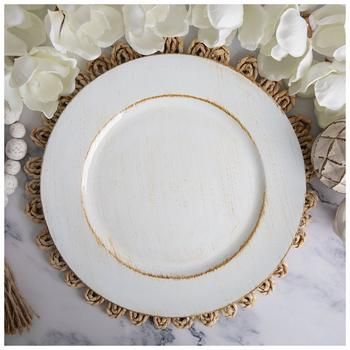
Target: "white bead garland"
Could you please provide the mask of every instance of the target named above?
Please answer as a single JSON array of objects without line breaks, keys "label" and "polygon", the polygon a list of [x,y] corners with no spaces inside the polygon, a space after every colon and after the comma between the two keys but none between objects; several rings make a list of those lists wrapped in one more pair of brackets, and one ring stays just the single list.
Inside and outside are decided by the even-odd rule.
[{"label": "white bead garland", "polygon": [[8,201],[8,196],[14,192],[18,186],[18,181],[15,175],[19,173],[21,169],[21,163],[18,161],[24,158],[27,152],[27,146],[26,142],[22,138],[25,136],[26,132],[25,126],[21,123],[17,122],[18,118],[15,120],[9,120],[5,121],[5,124],[11,124],[9,127],[9,134],[12,138],[6,143],[5,150],[6,155],[9,159],[6,160],[4,169],[5,171],[4,192],[4,204],[6,208]]},{"label": "white bead garland", "polygon": [[10,139],[7,143],[5,149],[5,150],[7,157],[13,160],[20,160],[24,158],[26,154],[27,150],[27,145],[25,141],[21,139]]},{"label": "white bead garland", "polygon": [[24,125],[21,123],[17,122],[11,125],[10,125],[9,129],[9,133],[11,137],[16,138],[22,138],[25,136],[26,132]]},{"label": "white bead garland", "polygon": [[4,181],[5,189],[5,194],[8,195],[12,194],[14,192],[18,185],[18,181],[16,177],[13,175],[5,174],[5,183]]},{"label": "white bead garland", "polygon": [[14,175],[18,174],[21,168],[21,166],[20,162],[15,160],[9,159],[5,162],[5,173],[10,175]]}]

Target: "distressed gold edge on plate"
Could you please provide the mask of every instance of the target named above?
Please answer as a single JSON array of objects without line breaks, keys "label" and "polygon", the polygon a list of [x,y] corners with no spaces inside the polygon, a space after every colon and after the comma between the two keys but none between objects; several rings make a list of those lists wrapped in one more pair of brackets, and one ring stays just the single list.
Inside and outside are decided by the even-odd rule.
[{"label": "distressed gold edge on plate", "polygon": [[241,245],[235,252],[218,263],[214,266],[207,269],[205,271],[186,275],[174,275],[176,274],[167,275],[150,273],[137,268],[130,263],[125,262],[115,250],[108,248],[99,236],[88,218],[86,207],[84,201],[83,191],[84,183],[83,179],[85,170],[85,164],[88,158],[91,149],[105,127],[119,117],[125,112],[144,102],[161,98],[172,98],[179,97],[197,100],[207,103],[217,108],[225,113],[229,118],[233,119],[248,136],[253,143],[261,160],[261,158],[259,150],[252,136],[248,130],[238,118],[226,108],[211,100],[196,96],[185,94],[174,93],[172,94],[165,94],[147,97],[139,100],[126,107],[112,117],[107,120],[99,130],[91,142],[85,157],[82,175],[81,185],[81,206],[85,220],[98,245],[102,248],[119,263],[133,271],[143,275],[155,278],[180,280],[196,278],[211,272],[215,271],[224,266],[237,256],[247,245],[255,233],[265,212],[266,204],[266,192],[263,191],[262,204],[258,214],[257,219],[251,231],[248,236]]},{"label": "distressed gold edge on plate", "polygon": [[[216,313],[219,311],[228,318],[235,315],[236,311],[231,316],[227,316],[223,311],[226,307],[234,306],[236,310],[241,300],[246,297],[254,294],[259,286],[266,281],[271,279],[274,275],[276,270],[279,266],[288,266],[283,262],[292,247],[298,248],[302,244],[295,244],[294,239],[287,251],[274,271],[263,281],[256,287],[239,299],[216,310],[198,315],[183,316],[182,319],[189,319],[189,324],[192,324],[193,319],[201,319],[202,323],[207,326],[212,326],[215,322],[203,322],[201,316],[211,313]],[[87,70],[82,72],[82,78],[85,79],[68,98],[73,98],[79,91],[104,72],[98,74],[92,73]],[[307,223],[311,216],[308,213],[316,204],[318,198],[316,193],[312,191],[307,191],[305,195],[305,201],[309,193],[313,199],[312,205],[307,206],[305,202],[303,213],[301,218],[301,222]],[[178,328],[188,328],[188,323],[183,326],[177,322],[174,322],[174,318],[165,316],[149,315],[144,315],[147,319],[149,316],[153,317],[153,325],[157,328],[163,328],[163,325],[155,323],[155,318],[165,319],[166,327],[169,323],[169,319]],[[144,323],[144,318],[141,317],[141,322],[133,322],[130,317],[130,315],[133,311],[124,308],[115,304],[109,303],[108,305],[116,306],[116,307],[121,310],[118,315],[110,314],[107,307],[104,311],[111,317],[116,318],[123,315],[127,312],[129,313],[129,318],[132,324],[139,325]],[[65,277],[65,281],[68,286],[76,288],[85,288],[89,289],[74,273],[69,267],[65,274],[75,275],[77,283],[73,284],[69,283]],[[41,246],[39,238],[41,231],[36,238],[37,245],[42,249],[49,251],[56,248],[53,243],[51,248]],[[305,234],[305,225],[300,224],[294,238]],[[52,130],[53,127],[56,121],[47,121],[45,117],[43,120],[44,124]],[[30,207],[31,200],[30,199],[26,207],[26,214],[33,220],[32,212],[27,208]],[[59,104],[57,112],[57,118],[62,113],[65,107],[64,105]],[[131,52],[133,51],[126,43],[120,43],[113,46],[116,51],[118,47],[127,46]],[[303,152],[305,167],[305,171],[307,171],[307,163],[308,154]],[[277,106],[282,109],[278,102],[274,99],[272,95],[263,89],[268,96],[272,97]],[[38,197],[40,198],[40,191],[37,195],[30,196],[34,199]],[[253,56],[247,56],[242,58],[239,64],[246,58],[250,58]],[[139,57],[130,57],[129,60],[133,60]],[[305,178],[306,184],[311,179]],[[276,276],[281,277],[287,273],[287,270],[280,276]],[[258,86],[256,79],[252,82]],[[234,67],[229,67],[235,71],[238,72]],[[118,62],[116,65],[122,64],[124,62]],[[181,41],[183,40],[179,38],[173,38]],[[249,80],[243,73],[239,72]],[[313,174],[312,168],[310,178]],[[92,64],[98,60],[99,58],[91,63]],[[180,319],[180,317],[176,317],[175,319]],[[29,173],[28,177],[32,177]],[[49,232],[47,231],[48,235],[50,236]]]}]

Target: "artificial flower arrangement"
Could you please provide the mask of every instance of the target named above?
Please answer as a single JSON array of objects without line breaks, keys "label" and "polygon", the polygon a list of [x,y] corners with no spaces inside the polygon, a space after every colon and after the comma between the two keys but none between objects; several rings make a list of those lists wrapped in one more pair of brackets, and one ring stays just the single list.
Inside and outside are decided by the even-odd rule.
[{"label": "artificial flower arrangement", "polygon": [[230,44],[237,37],[242,47],[248,50],[257,51],[259,73],[267,79],[281,81],[289,88],[290,94],[314,99],[315,112],[320,127],[325,128],[332,122],[345,116],[345,5],[138,5],[5,5],[5,124],[9,125],[9,133],[12,138],[6,143],[5,184],[5,205],[8,197],[17,187],[16,175],[20,170],[20,160],[24,158],[27,148],[23,138],[25,134],[24,125],[19,122],[24,106],[32,110],[41,112],[50,119],[57,109],[59,97],[72,93],[75,88],[75,79],[79,72],[79,63],[96,59],[107,48],[123,37],[133,49],[141,55],[149,55],[163,50],[166,37],[186,36],[191,26],[198,29],[198,40],[211,48]]}]

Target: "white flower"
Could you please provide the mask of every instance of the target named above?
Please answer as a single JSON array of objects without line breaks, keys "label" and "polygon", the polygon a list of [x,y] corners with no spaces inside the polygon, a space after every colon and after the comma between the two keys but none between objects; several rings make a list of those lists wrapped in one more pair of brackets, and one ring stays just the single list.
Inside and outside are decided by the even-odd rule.
[{"label": "white flower", "polygon": [[20,56],[26,54],[32,47],[40,45],[45,41],[46,37],[44,25],[40,18],[36,15],[28,11],[24,8],[18,5],[5,5],[5,56]]},{"label": "white flower", "polygon": [[244,10],[243,23],[238,30],[238,38],[242,47],[249,50],[256,50],[263,40],[268,18],[267,19],[267,14],[263,6],[259,5],[244,5]]},{"label": "white flower", "polygon": [[185,5],[124,5],[122,9],[123,13],[124,23],[125,37],[127,41],[134,50],[143,55],[148,55],[163,50],[166,37],[184,36],[188,33],[189,27],[188,19],[189,13]]},{"label": "white flower", "polygon": [[299,11],[303,13],[303,14],[307,14],[310,13],[319,7],[320,7],[320,5],[314,4],[299,4],[298,7],[299,7]]},{"label": "white flower", "polygon": [[309,19],[310,26],[313,32],[312,37],[313,50],[328,57],[333,57],[335,51],[339,48],[345,45],[345,15],[346,9],[344,5],[324,5],[310,14]]},{"label": "white flower", "polygon": [[322,107],[318,104],[317,99],[314,99],[314,111],[317,118],[318,124],[323,130],[325,128],[334,121],[338,120],[339,119],[345,118],[346,112],[346,108],[345,104],[341,109],[335,111]]},{"label": "white flower", "polygon": [[[243,24],[244,14],[244,9],[243,5],[191,5],[191,24],[199,29],[198,34],[198,40],[211,48],[230,44],[235,36],[238,28]],[[248,15],[248,18],[254,17],[257,11],[255,7]],[[247,41],[249,42],[250,38],[248,37]],[[247,36],[247,32],[243,36]]]},{"label": "white flower", "polygon": [[300,15],[298,10],[295,6],[281,5],[267,5],[265,9],[268,19],[265,29],[260,52],[258,56],[258,65],[261,75],[272,80],[288,79],[288,86],[299,80],[305,73],[311,65],[313,60],[312,46],[307,34],[307,23]]},{"label": "white flower", "polygon": [[67,95],[73,92],[75,88],[75,78],[79,71],[76,60],[65,56],[53,48],[49,47],[39,47],[33,49],[26,55],[15,60],[11,75],[10,84],[13,88],[18,88],[19,93],[24,103],[29,109],[37,111],[42,111],[48,118],[52,117],[57,108],[59,95]]},{"label": "white flower", "polygon": [[335,60],[334,62],[319,62],[310,67],[304,76],[297,82],[291,85],[289,92],[292,94],[301,93],[305,93],[310,87],[314,86],[314,94],[318,102],[319,106],[335,111],[341,109],[345,104],[345,84],[346,80],[345,75],[345,62],[339,62]]},{"label": "white flower", "polygon": [[63,53],[71,52],[87,60],[92,60],[101,55],[101,48],[105,48],[110,46],[123,36],[123,23],[122,16],[118,8],[112,6],[98,5],[90,5],[72,6],[60,6],[60,11],[49,11],[45,21],[48,28],[49,36],[52,43],[55,48]]},{"label": "white flower", "polygon": [[325,127],[333,121],[345,116],[345,104],[346,100],[345,93],[346,80],[345,63],[344,61],[340,62],[336,60],[332,62],[320,62],[311,66],[303,77],[297,82],[291,85],[289,91],[292,95],[297,93],[300,95],[310,97],[315,96],[314,104],[315,108],[315,112],[320,126]]},{"label": "white flower", "polygon": [[346,88],[346,75],[345,62],[339,62],[335,60],[331,65],[332,71],[328,74],[324,74],[323,76],[315,77],[314,89],[315,95],[314,103],[315,107],[315,113],[317,117],[319,125],[323,128],[327,126],[332,122],[340,118],[345,118],[346,98],[345,92]]},{"label": "white flower", "polygon": [[4,94],[5,105],[4,108],[5,120],[5,124],[9,125],[14,123],[19,120],[23,109],[23,103],[21,97],[17,88],[12,88],[10,85],[10,81],[12,69],[13,66],[11,62],[5,59],[5,63]]}]

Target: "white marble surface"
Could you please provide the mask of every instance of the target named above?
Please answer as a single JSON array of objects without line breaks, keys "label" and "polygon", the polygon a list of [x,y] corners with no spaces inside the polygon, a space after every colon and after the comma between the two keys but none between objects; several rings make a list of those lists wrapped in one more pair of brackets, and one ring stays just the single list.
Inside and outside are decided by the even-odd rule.
[{"label": "white marble surface", "polygon": [[[46,345],[70,344],[159,345],[303,345],[345,345],[345,250],[343,242],[334,234],[332,225],[336,209],[343,196],[326,189],[315,180],[313,186],[319,193],[322,200],[312,212],[313,220],[307,229],[307,238],[303,247],[291,251],[287,257],[289,272],[285,278],[277,280],[275,289],[271,295],[267,296],[258,295],[256,305],[250,309],[240,309],[235,319],[231,320],[222,318],[213,328],[208,328],[196,322],[189,330],[180,330],[171,326],[166,330],[157,330],[148,322],[140,327],[131,326],[126,318],[117,320],[111,319],[98,307],[89,306],[82,300],[81,291],[68,288],[63,281],[62,274],[51,268],[47,261],[47,254],[39,250],[34,243],[34,237],[40,229],[39,225],[31,223],[24,213],[25,198],[24,189],[25,175],[20,175],[20,187],[10,199],[5,212],[5,254],[21,291],[40,318],[34,320],[31,330],[20,335],[5,337],[5,344]],[[299,99],[292,114],[303,113],[313,118],[311,101]],[[22,119],[29,129],[40,122],[38,114],[26,111]],[[233,47],[232,62],[236,62],[246,53]],[[29,155],[35,155],[37,151],[30,143]],[[314,127],[315,134],[318,127]]]}]

